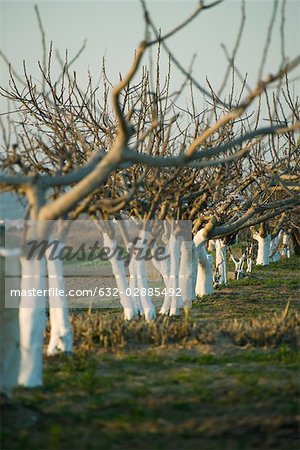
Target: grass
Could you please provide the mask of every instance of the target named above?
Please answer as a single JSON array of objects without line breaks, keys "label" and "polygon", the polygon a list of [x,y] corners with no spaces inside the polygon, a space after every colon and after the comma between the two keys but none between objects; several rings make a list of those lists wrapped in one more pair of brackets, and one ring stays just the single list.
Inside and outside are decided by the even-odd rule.
[{"label": "grass", "polygon": [[[197,300],[189,315],[183,315],[179,318],[158,318],[155,322],[148,324],[142,320],[124,323],[121,311],[115,310],[73,313],[72,318],[76,350],[72,356],[62,355],[45,359],[44,387],[30,390],[18,388],[15,394],[15,404],[5,408],[2,430],[2,449],[9,449],[143,449],[147,450],[172,449],[271,449],[290,450],[299,448],[299,367],[300,363],[299,344],[300,317],[299,312],[299,261],[295,257],[267,267],[256,267],[252,278],[230,282],[228,286],[218,290],[214,296]],[[287,301],[291,304],[286,313]]]}]

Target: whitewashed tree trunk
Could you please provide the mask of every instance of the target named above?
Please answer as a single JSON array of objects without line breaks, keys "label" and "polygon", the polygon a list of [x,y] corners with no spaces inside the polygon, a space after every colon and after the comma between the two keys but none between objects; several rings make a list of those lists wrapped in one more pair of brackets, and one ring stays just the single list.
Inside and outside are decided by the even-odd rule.
[{"label": "whitewashed tree trunk", "polygon": [[194,261],[196,253],[195,245],[193,241],[187,241],[183,240],[181,247],[180,259],[179,280],[179,286],[181,290],[182,295],[183,305],[187,307],[192,307],[192,301],[196,299],[195,293],[194,278]]},{"label": "whitewashed tree trunk", "polygon": [[172,298],[169,293],[169,275],[165,276],[163,276],[163,279],[166,291],[161,309],[160,309],[159,313],[163,315],[168,315],[170,311],[171,306]]},{"label": "whitewashed tree trunk", "polygon": [[[171,266],[171,261],[170,257],[167,258],[159,261],[154,258],[152,261],[154,266],[160,273],[163,279],[166,291],[166,292],[162,306],[159,312],[160,314],[165,315],[169,314],[169,313],[171,306],[172,297],[169,294],[169,281]],[[170,255],[169,242],[166,248],[166,253]],[[155,246],[154,249],[155,251]]]},{"label": "whitewashed tree trunk", "polygon": [[207,237],[203,235],[206,230],[202,229],[194,236],[194,240],[198,255],[198,269],[196,287],[196,295],[200,296],[209,295],[213,293],[213,280],[212,259],[210,254],[209,256],[206,249]]},{"label": "whitewashed tree trunk", "polygon": [[34,289],[39,290],[44,294],[47,285],[46,280],[46,262],[44,256],[40,261],[35,258],[28,260],[24,257],[20,257],[22,278],[21,279],[21,290],[26,290],[28,294],[21,297],[19,315],[20,337],[20,359],[19,384],[28,387],[34,387],[42,385],[42,367],[43,345],[44,332],[46,316],[45,312],[46,304],[46,295],[29,295],[30,291]]},{"label": "whitewashed tree trunk", "polygon": [[238,262],[236,269],[236,279],[239,280],[244,274],[244,266],[246,258],[246,256],[244,252],[241,256],[241,257]]},{"label": "whitewashed tree trunk", "polygon": [[[170,267],[169,288],[172,289],[173,294],[171,294],[172,298],[170,312],[170,316],[174,316],[179,315],[179,310],[183,305],[183,301],[181,293],[178,291],[181,290],[179,281],[180,269],[180,265],[182,239],[180,237],[176,237],[174,233],[171,231],[170,240]],[[184,282],[184,272],[187,268],[183,266],[181,272],[181,281]]]},{"label": "whitewashed tree trunk", "polygon": [[127,281],[125,268],[123,260],[118,260],[115,250],[117,244],[115,239],[110,238],[108,234],[103,233],[104,246],[108,247],[114,255],[110,260],[112,268],[116,281],[120,299],[121,304],[124,310],[124,316],[125,320],[132,320],[137,314],[137,312],[133,298],[128,293],[128,285]]},{"label": "whitewashed tree trunk", "polygon": [[216,255],[216,267],[218,271],[219,277],[219,282],[222,286],[227,284],[227,250],[228,246],[224,243],[222,239],[216,239],[215,243]]},{"label": "whitewashed tree trunk", "polygon": [[191,264],[192,262],[192,286],[194,299],[196,299],[196,287],[197,283],[198,265],[198,250],[195,244],[194,239],[192,242],[193,248],[193,252],[192,259]]},{"label": "whitewashed tree trunk", "polygon": [[191,262],[193,254],[193,249],[190,242],[183,241],[180,237],[177,237],[171,232],[169,239],[167,250],[170,257],[161,261],[154,260],[153,264],[161,274],[165,284],[166,292],[163,304],[160,310],[160,314],[169,314],[170,316],[179,315],[179,311],[183,304],[190,305],[193,298],[193,268]]},{"label": "whitewashed tree trunk", "polygon": [[[13,388],[17,386],[18,381],[20,358],[19,317],[19,310],[18,308],[19,298],[14,297],[13,300],[17,307],[8,307],[9,303],[5,304],[11,299],[11,294],[10,289],[20,290],[20,272],[18,252],[10,252],[1,247],[0,251],[1,277],[1,288],[0,345],[1,366],[0,377],[0,392],[10,396]],[[5,279],[6,274],[11,277],[8,284]]]},{"label": "whitewashed tree trunk", "polygon": [[285,258],[290,258],[291,254],[291,242],[290,235],[288,232],[284,232],[282,237],[282,241],[281,256]]},{"label": "whitewashed tree trunk", "polygon": [[129,286],[131,294],[132,297],[135,305],[135,308],[138,314],[143,315],[144,313],[144,309],[142,305],[141,300],[139,293],[138,283],[137,276],[137,268],[136,266],[138,262],[134,259],[136,258],[131,258],[128,269],[129,269]]},{"label": "whitewashed tree trunk", "polygon": [[270,235],[266,235],[265,237],[260,236],[259,233],[255,233],[253,236],[254,239],[257,240],[258,244],[258,250],[256,262],[257,265],[262,265],[264,266],[269,265],[270,261],[269,259],[270,251],[271,236]]},{"label": "whitewashed tree trunk", "polygon": [[252,271],[253,261],[251,257],[248,257],[247,260],[247,266],[246,271],[247,273],[251,273]]},{"label": "whitewashed tree trunk", "polygon": [[209,253],[213,253],[215,249],[216,245],[215,246],[215,241],[212,239],[208,241],[207,249]]},{"label": "whitewashed tree trunk", "polygon": [[[144,258],[146,254],[148,249],[147,244],[144,244],[142,252],[140,261],[136,261],[136,266],[135,264],[136,269],[137,283],[141,302],[146,320],[154,320],[156,316],[155,308],[153,304],[152,300],[149,294],[149,288],[147,274],[147,264]],[[142,242],[149,242],[149,234],[145,230],[140,231],[139,236]]]},{"label": "whitewashed tree trunk", "polygon": [[[235,275],[237,280],[239,280],[243,274],[244,272],[244,265],[246,257],[245,253],[242,253],[241,257],[238,259],[237,260],[231,252],[231,259],[233,262],[235,266]],[[247,260],[247,272],[249,268],[249,271],[252,270],[252,259],[250,258],[248,262]]]},{"label": "whitewashed tree trunk", "polygon": [[279,232],[276,237],[272,239],[270,243],[270,262],[277,262],[279,261],[281,256],[280,253],[280,246],[282,238],[282,232]]},{"label": "whitewashed tree trunk", "polygon": [[[50,251],[49,248],[46,252],[48,276],[49,300],[50,323],[51,327],[50,334],[50,339],[47,350],[47,356],[54,355],[59,352],[71,353],[73,349],[73,337],[70,325],[69,314],[69,310],[67,300],[65,293],[65,289],[63,269],[63,262],[58,259],[53,260],[49,259]],[[61,242],[58,246],[57,251],[58,252],[63,248],[63,244]]]}]

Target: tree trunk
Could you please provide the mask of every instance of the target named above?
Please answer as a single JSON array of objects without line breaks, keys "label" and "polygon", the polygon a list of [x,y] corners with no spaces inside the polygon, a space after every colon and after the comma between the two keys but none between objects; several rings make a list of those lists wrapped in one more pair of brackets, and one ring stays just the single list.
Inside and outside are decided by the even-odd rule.
[{"label": "tree trunk", "polygon": [[141,315],[145,314],[144,313],[144,309],[141,302],[141,298],[139,294],[138,282],[137,277],[137,270],[136,266],[137,262],[134,258],[131,258],[128,269],[129,269],[129,286],[131,294],[132,297],[135,305],[136,311]]},{"label": "tree trunk", "polygon": [[285,258],[290,258],[291,254],[291,242],[290,235],[288,232],[284,232],[283,235],[282,239],[282,243],[281,256]]},{"label": "tree trunk", "polygon": [[294,253],[294,254],[299,255],[300,255],[300,235],[299,230],[298,230],[294,228],[291,233],[291,239],[293,247]]},{"label": "tree trunk", "polygon": [[[186,270],[186,266],[183,265],[180,273],[181,261],[180,263],[181,253],[182,238],[176,237],[174,233],[171,231],[170,240],[170,268],[169,287],[171,290],[171,296],[172,298],[170,312],[170,316],[174,316],[179,315],[179,310],[183,305],[183,301],[181,291],[181,287],[179,284],[179,277],[181,273],[180,281],[183,282],[184,280],[184,271]],[[185,285],[182,287],[185,288]]]},{"label": "tree trunk", "polygon": [[271,240],[270,245],[270,262],[277,262],[279,261],[281,256],[280,253],[280,244],[282,236],[282,232],[280,232]]},{"label": "tree trunk", "polygon": [[195,300],[195,289],[193,276],[194,272],[194,260],[196,251],[194,241],[187,241],[183,240],[181,247],[179,277],[179,285],[181,290],[183,305],[187,307],[192,307],[192,301]]},{"label": "tree trunk", "polygon": [[[161,308],[159,312],[160,314],[165,315],[169,314],[171,306],[172,297],[169,294],[169,281],[171,266],[170,258],[164,259],[159,261],[154,258],[152,261],[154,266],[159,272],[161,275],[163,279],[166,291],[163,303]],[[168,243],[168,246],[166,250],[168,249],[169,254],[170,254],[169,245]]]},{"label": "tree trunk", "polygon": [[[47,250],[46,255],[47,260],[48,278],[49,297],[50,319],[51,328],[50,335],[50,339],[47,350],[47,356],[53,355],[59,352],[63,352],[68,353],[73,351],[73,337],[70,325],[69,316],[69,310],[66,296],[65,295],[65,289],[63,269],[63,263],[60,259],[50,260],[49,257],[50,250]],[[59,252],[63,245],[60,243],[57,250]]]},{"label": "tree trunk", "polygon": [[226,262],[227,254],[227,247],[228,247],[226,243],[224,243],[222,239],[216,239],[215,245],[216,251],[216,267],[218,271],[219,277],[219,282],[222,286],[227,284],[227,260]]},{"label": "tree trunk", "polygon": [[258,252],[257,254],[256,265],[261,265],[266,266],[270,264],[269,256],[270,254],[270,249],[271,237],[270,235],[266,235],[265,237],[260,236],[257,232],[253,237],[258,243]]},{"label": "tree trunk", "polygon": [[[143,257],[147,252],[147,248],[146,244],[144,244],[142,256],[138,262],[137,260],[135,266],[136,270],[137,280],[138,289],[146,321],[147,320],[154,320],[156,316],[155,309],[153,303],[149,294],[149,288],[147,276],[147,266],[146,261]],[[139,236],[142,242],[149,242],[149,235],[146,231],[142,230],[139,234]],[[131,256],[134,258],[134,254]]]},{"label": "tree trunk", "polygon": [[[18,382],[19,366],[20,362],[19,309],[17,308],[9,307],[9,301],[12,299],[10,289],[20,290],[20,276],[19,257],[5,251],[3,241],[3,248],[0,254],[1,276],[1,284],[0,339],[1,373],[0,371],[0,392],[10,397],[13,388],[17,386]],[[19,297],[14,297],[13,302],[19,304]],[[11,278],[6,279],[6,275]],[[4,234],[4,230],[0,231]]]},{"label": "tree trunk", "polygon": [[198,255],[198,269],[196,287],[196,295],[201,297],[205,295],[209,295],[213,293],[213,281],[212,260],[206,249],[206,244],[208,240],[207,236],[205,234],[206,230],[202,229],[195,235],[194,240]]},{"label": "tree trunk", "polygon": [[111,238],[105,233],[103,233],[103,237],[104,245],[110,249],[113,254],[113,256],[110,261],[112,268],[116,281],[120,299],[121,304],[124,310],[124,316],[125,320],[132,320],[137,314],[137,312],[133,298],[128,293],[128,285],[127,281],[125,268],[123,260],[118,260],[117,255],[115,251],[117,244],[115,240]]},{"label": "tree trunk", "polygon": [[163,304],[160,310],[160,314],[169,314],[170,316],[179,315],[179,310],[183,305],[190,306],[193,298],[193,266],[191,262],[193,255],[193,251],[192,242],[185,241],[171,232],[168,244],[168,252],[170,257],[165,260],[159,261],[152,261],[161,274],[165,284],[166,292]]},{"label": "tree trunk", "polygon": [[[46,297],[43,292],[46,288],[46,262],[44,257],[39,261],[36,257],[32,257],[30,261],[24,257],[20,257],[22,278],[21,279],[21,290],[26,290],[27,294],[21,297],[19,316],[20,334],[20,344],[21,354],[19,378],[19,384],[28,387],[34,387],[42,385],[42,365],[43,345],[44,331],[46,316],[45,312],[46,304]],[[33,291],[33,289],[41,291],[42,295],[30,295]]]}]

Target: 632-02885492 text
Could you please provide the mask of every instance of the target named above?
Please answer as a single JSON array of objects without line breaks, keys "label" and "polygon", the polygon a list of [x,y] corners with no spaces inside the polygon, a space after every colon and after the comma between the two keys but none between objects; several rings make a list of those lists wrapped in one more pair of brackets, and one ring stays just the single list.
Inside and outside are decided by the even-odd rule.
[{"label": "632-02885492 text", "polygon": [[112,296],[114,297],[125,294],[125,295],[134,297],[139,296],[143,296],[148,295],[152,297],[157,297],[165,295],[176,296],[181,296],[181,289],[179,288],[173,289],[175,288],[160,288],[156,287],[154,288],[150,287],[148,288],[136,288],[130,289],[132,288],[126,288],[124,292],[119,290],[118,288],[99,288],[96,295],[103,296]]}]

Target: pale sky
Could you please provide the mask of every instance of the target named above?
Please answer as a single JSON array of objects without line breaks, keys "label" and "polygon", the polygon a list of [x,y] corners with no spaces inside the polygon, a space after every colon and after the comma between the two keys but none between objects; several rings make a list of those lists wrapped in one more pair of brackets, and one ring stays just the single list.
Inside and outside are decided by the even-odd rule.
[{"label": "pale sky", "polygon": [[[39,5],[48,44],[52,39],[54,48],[59,50],[62,56],[67,48],[71,59],[87,38],[87,47],[84,53],[74,66],[82,83],[86,83],[88,69],[95,80],[99,78],[102,64],[102,57],[106,56],[107,72],[113,83],[117,80],[120,72],[124,73],[130,65],[135,48],[143,38],[144,29],[141,6],[138,0],[108,1],[103,0],[87,1],[28,1],[0,0],[0,46],[17,70],[22,70],[22,60],[26,60],[28,72],[37,75],[37,60],[41,58],[41,44],[34,9],[35,2]],[[226,68],[225,57],[219,44],[223,43],[232,51],[240,21],[241,0],[226,0],[222,4],[199,15],[193,23],[169,40],[168,44],[181,63],[188,67],[194,53],[198,54],[193,73],[197,81],[204,84],[206,75],[217,90]],[[273,5],[273,0],[256,1],[246,0],[247,20],[242,42],[237,57],[238,68],[244,75],[247,71],[250,83],[255,84]],[[162,33],[166,32],[185,18],[194,10],[198,2],[194,0],[176,1],[153,1],[148,1],[149,9],[157,26],[162,28]],[[300,0],[287,0],[285,28],[285,39],[286,55],[291,58],[300,53]],[[280,11],[283,0],[279,0],[279,6],[272,38],[272,43],[264,73],[275,72],[280,64]],[[182,77],[174,68],[172,76],[174,87],[179,87]],[[7,69],[1,60],[1,69],[0,80],[2,85],[7,79]],[[298,68],[291,78],[296,77],[300,73]],[[165,54],[162,61],[168,61]],[[147,57],[143,62],[147,64]]]}]

